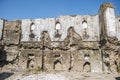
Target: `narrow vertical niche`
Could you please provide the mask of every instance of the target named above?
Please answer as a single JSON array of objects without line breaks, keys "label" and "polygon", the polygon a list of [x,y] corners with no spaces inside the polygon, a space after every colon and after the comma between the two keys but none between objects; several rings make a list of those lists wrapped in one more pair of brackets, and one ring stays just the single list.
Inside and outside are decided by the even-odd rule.
[{"label": "narrow vertical niche", "polygon": [[83,33],[83,37],[84,39],[88,39],[89,38],[88,31],[88,25],[86,20],[83,20],[82,23]]},{"label": "narrow vertical niche", "polygon": [[56,22],[55,27],[55,38],[59,39],[61,36],[60,28],[61,30],[61,24],[58,22]]},{"label": "narrow vertical niche", "polygon": [[30,28],[30,35],[29,36],[31,41],[33,41],[35,37],[34,31],[35,29],[35,24],[33,23],[31,23]]}]

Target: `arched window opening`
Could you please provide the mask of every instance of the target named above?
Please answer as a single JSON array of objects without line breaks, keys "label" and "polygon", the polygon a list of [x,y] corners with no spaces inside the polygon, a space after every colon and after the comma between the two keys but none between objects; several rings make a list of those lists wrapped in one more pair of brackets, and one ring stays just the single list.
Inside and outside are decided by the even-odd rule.
[{"label": "arched window opening", "polygon": [[61,28],[61,26],[59,22],[56,22],[55,28],[56,30],[60,30]]},{"label": "arched window opening", "polygon": [[88,72],[92,71],[91,70],[91,66],[90,59],[90,55],[89,54],[85,54],[84,56],[85,62],[83,65],[83,71]]},{"label": "arched window opening", "polygon": [[35,24],[33,22],[30,26],[30,31],[34,31],[35,29]]},{"label": "arched window opening", "polygon": [[27,67],[27,68],[32,69],[34,68],[34,56],[35,58],[34,54],[28,54]]},{"label": "arched window opening", "polygon": [[57,61],[54,61],[53,69],[56,70],[62,70],[62,66],[61,68],[62,64],[60,60],[55,60]]},{"label": "arched window opening", "polygon": [[87,21],[85,19],[82,23],[83,28],[86,29],[88,28]]},{"label": "arched window opening", "polygon": [[84,35],[83,33],[83,38],[86,39],[90,38],[89,37],[88,32],[88,25],[86,20],[85,19],[82,23],[83,31]]},{"label": "arched window opening", "polygon": [[30,35],[29,36],[31,41],[33,41],[35,37],[35,35],[33,31],[35,30],[35,24],[33,23],[31,23],[30,28]]},{"label": "arched window opening", "polygon": [[89,62],[85,62],[83,65],[83,71],[86,72],[90,72],[91,70],[91,63]]},{"label": "arched window opening", "polygon": [[61,31],[60,33],[61,25],[59,22],[56,22],[55,27],[56,32],[55,30],[55,36],[56,40],[59,40],[61,36]]},{"label": "arched window opening", "polygon": [[89,54],[85,54],[84,57],[84,58],[87,62],[88,60],[89,62],[90,56]]}]

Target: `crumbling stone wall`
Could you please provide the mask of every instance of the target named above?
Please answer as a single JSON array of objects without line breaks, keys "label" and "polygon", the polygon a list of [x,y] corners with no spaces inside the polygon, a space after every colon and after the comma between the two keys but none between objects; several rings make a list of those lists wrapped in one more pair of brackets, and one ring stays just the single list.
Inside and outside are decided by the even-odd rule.
[{"label": "crumbling stone wall", "polygon": [[[114,12],[114,6],[113,8],[112,4],[108,4],[106,3],[102,5],[100,9],[100,14],[99,16],[102,21],[100,21],[101,31],[100,41],[101,47],[100,45],[102,57],[102,67],[103,71],[110,73],[111,72],[119,72],[118,66],[119,68],[120,66],[120,62],[119,53],[120,55],[119,50],[120,48],[119,33],[120,35],[119,30],[120,30],[119,27],[119,19],[116,18]],[[110,14],[112,15],[109,15]],[[115,70],[116,69],[118,70]]]},{"label": "crumbling stone wall", "polygon": [[116,17],[114,12],[114,8],[111,4],[107,3],[106,3],[102,5],[101,6],[98,15],[91,16],[89,15],[79,15],[61,16],[57,18],[35,19],[29,20],[31,19],[26,19],[14,21],[0,20],[0,62],[1,60],[0,66],[1,64],[3,69],[5,67],[4,66],[12,64],[11,70],[13,67],[24,70],[24,71],[28,69],[34,71],[60,71],[64,70],[69,71],[92,72],[105,72],[109,73],[112,72],[114,73],[119,72],[120,64],[120,17]]},{"label": "crumbling stone wall", "polygon": [[21,29],[19,28],[21,28],[20,24],[21,26],[21,21],[5,21],[4,26],[3,40],[4,48],[5,52],[6,50],[6,55],[7,61],[13,61],[17,56],[19,51],[18,47],[20,39],[20,35]]},{"label": "crumbling stone wall", "polygon": [[20,40],[21,26],[21,21],[5,21],[4,26],[4,32],[3,37],[5,46],[6,45],[13,45],[11,44],[15,45],[18,45]]}]

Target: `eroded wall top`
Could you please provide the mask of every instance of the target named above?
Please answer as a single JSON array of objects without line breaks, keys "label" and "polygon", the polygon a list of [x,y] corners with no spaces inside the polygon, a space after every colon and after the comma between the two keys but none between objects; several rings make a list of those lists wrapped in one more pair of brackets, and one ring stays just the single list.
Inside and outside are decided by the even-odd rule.
[{"label": "eroded wall top", "polygon": [[99,14],[99,20],[100,28],[100,32],[102,39],[104,36],[104,40],[106,37],[114,37],[118,38],[119,41],[120,39],[120,35],[119,37],[120,32],[119,27],[119,22],[118,18],[115,14],[115,9],[111,3],[105,3],[103,4],[102,4],[99,11],[100,11]]},{"label": "eroded wall top", "polygon": [[[82,37],[83,41],[99,41],[99,20],[98,15],[92,16],[87,15],[83,16],[77,15],[75,16],[61,16],[58,18],[53,18],[39,19],[29,20],[31,19],[26,19],[22,20],[22,37],[21,41],[40,41],[41,33],[44,31],[48,31],[49,34],[52,41],[62,41],[66,38],[67,34],[68,28],[72,26],[73,27],[74,27],[76,32]],[[33,35],[31,40],[31,34]]]},{"label": "eroded wall top", "polygon": [[[83,41],[100,41],[100,37],[103,30],[105,34],[106,35],[111,37],[116,36],[120,41],[120,32],[119,28],[120,24],[119,24],[120,22],[118,16],[116,19],[114,8],[112,4],[106,3],[102,5],[101,4],[99,15],[93,15],[95,16],[87,15],[75,15],[61,16],[57,18],[53,18],[37,19],[25,19],[21,20],[21,24],[20,25],[21,30],[20,37],[21,35],[20,41],[24,42],[31,41],[41,41],[41,35],[43,31],[48,31],[49,35],[51,39],[51,41],[64,41],[68,33],[67,33],[69,28],[72,27],[74,27],[75,31],[80,35]],[[0,38],[1,40],[3,25],[3,20],[0,20]],[[12,24],[7,26],[11,26],[13,25],[12,22],[7,21],[5,22],[5,26],[6,28],[7,23]],[[4,32],[5,33],[5,29]],[[5,34],[3,35],[5,36]],[[12,27],[11,28],[12,30]]]}]

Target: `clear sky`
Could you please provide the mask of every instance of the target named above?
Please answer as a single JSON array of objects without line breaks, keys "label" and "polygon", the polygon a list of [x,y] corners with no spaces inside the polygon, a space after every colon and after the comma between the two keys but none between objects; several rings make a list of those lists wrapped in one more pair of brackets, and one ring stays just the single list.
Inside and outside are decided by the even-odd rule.
[{"label": "clear sky", "polygon": [[98,13],[100,5],[105,2],[110,2],[114,4],[112,5],[114,5],[116,9],[115,10],[117,15],[120,15],[120,0],[0,0],[0,18],[8,19],[8,20],[25,19],[29,19],[42,18],[46,18],[57,17],[63,15],[77,15],[75,14],[85,15],[87,14],[94,15]]}]

